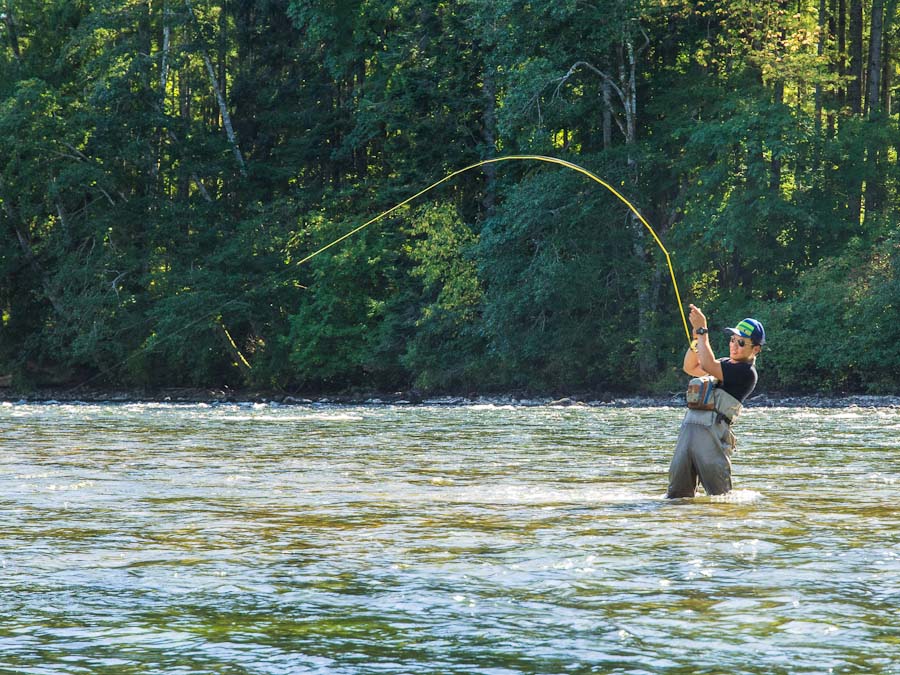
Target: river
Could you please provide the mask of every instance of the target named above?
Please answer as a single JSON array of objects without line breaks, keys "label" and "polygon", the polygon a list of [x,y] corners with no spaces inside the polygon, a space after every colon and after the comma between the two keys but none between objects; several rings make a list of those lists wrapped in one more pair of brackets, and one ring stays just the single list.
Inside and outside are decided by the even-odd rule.
[{"label": "river", "polygon": [[131,675],[432,674],[489,675],[611,673],[645,674],[900,673],[900,517],[900,411],[893,409],[749,408],[736,425],[735,491],[727,497],[665,500],[666,472],[682,411],[676,408],[518,407],[497,405],[341,406],[90,404],[33,405],[0,403],[0,673]]}]

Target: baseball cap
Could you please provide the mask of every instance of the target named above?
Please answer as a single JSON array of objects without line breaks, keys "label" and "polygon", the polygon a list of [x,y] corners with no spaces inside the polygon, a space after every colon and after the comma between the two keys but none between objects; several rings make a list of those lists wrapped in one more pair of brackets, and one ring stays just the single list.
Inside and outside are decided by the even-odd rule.
[{"label": "baseball cap", "polygon": [[723,332],[740,337],[749,338],[755,344],[761,345],[765,343],[765,332],[762,324],[758,321],[752,318],[746,318],[741,321],[733,328],[725,328]]}]

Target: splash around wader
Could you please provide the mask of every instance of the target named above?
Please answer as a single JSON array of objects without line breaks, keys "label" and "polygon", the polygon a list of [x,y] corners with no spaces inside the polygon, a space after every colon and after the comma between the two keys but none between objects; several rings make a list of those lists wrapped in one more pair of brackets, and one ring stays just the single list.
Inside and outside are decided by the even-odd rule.
[{"label": "splash around wader", "polygon": [[717,386],[718,382],[710,376],[691,380],[688,392],[689,408],[682,423],[675,451],[670,465],[667,498],[694,497],[699,480],[708,495],[724,494],[732,490],[731,473],[731,458],[736,442],[731,426],[742,410],[742,403]]}]

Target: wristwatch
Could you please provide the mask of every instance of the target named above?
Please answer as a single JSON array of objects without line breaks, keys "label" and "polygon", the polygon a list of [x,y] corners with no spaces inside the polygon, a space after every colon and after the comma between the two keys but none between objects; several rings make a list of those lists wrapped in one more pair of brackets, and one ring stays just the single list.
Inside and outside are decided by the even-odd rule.
[{"label": "wristwatch", "polygon": [[695,334],[700,335],[704,335],[708,333],[709,333],[709,331],[707,327],[701,327],[695,330]]}]

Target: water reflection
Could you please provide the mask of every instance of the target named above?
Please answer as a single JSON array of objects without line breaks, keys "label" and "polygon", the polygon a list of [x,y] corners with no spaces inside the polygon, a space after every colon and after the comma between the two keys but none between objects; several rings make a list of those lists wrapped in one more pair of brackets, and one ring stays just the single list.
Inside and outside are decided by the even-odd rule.
[{"label": "water reflection", "polygon": [[18,405],[0,407],[0,503],[5,519],[0,541],[0,671],[31,673],[491,673],[900,672],[899,632],[889,621],[900,601],[900,541],[896,506],[898,413],[894,410],[751,409],[742,417],[734,494],[723,498],[665,501],[666,471],[682,411],[675,409],[460,407],[321,407],[118,405]]}]

